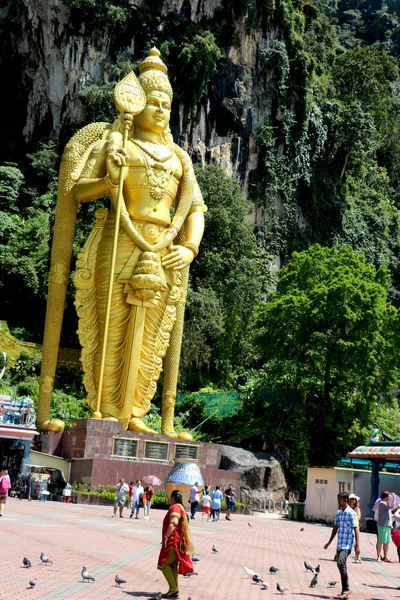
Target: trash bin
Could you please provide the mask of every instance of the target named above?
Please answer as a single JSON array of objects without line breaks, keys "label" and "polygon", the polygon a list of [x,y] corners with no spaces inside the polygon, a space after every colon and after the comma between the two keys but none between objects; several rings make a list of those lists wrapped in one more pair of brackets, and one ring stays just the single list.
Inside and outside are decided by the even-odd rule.
[{"label": "trash bin", "polygon": [[288,508],[288,513],[289,519],[293,520],[300,521],[304,520],[304,509],[305,503],[301,502],[297,502],[299,503],[289,503]]}]

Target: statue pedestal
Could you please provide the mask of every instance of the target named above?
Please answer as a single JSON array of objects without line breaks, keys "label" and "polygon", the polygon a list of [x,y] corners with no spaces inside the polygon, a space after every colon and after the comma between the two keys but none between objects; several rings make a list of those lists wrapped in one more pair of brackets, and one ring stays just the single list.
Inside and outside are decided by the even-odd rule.
[{"label": "statue pedestal", "polygon": [[60,456],[72,460],[70,482],[79,482],[91,484],[92,489],[99,485],[115,485],[120,477],[128,482],[140,479],[147,475],[155,475],[165,482],[173,466],[177,460],[190,462],[198,466],[206,484],[212,487],[220,485],[224,488],[231,482],[236,489],[240,488],[240,471],[219,469],[221,459],[221,446],[216,444],[192,441],[175,440],[165,435],[155,435],[124,431],[118,422],[89,419],[80,419],[72,422],[70,430],[62,433],[44,432],[40,436],[43,452]]}]

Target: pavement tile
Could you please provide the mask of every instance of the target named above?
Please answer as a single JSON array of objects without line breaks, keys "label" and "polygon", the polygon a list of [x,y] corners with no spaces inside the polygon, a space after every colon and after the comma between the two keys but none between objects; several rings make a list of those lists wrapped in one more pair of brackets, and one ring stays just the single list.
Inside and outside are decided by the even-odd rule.
[{"label": "pavement tile", "polygon": [[[124,519],[111,519],[112,507],[76,505],[52,502],[22,501],[9,498],[0,522],[0,600],[38,599],[45,600],[148,599],[157,592],[166,590],[166,582],[156,567],[161,538],[161,525],[165,512],[152,509],[150,521],[130,519],[127,511]],[[276,589],[277,582],[290,590],[283,596],[306,600],[331,598],[340,591],[340,583],[334,590],[327,587],[328,580],[340,580],[336,565],[332,560],[335,552],[334,542],[326,552],[323,547],[330,537],[330,528],[322,525],[296,522],[259,513],[250,517],[234,514],[230,523],[223,518],[217,523],[202,521],[199,516],[190,524],[199,562],[194,566],[198,575],[187,578],[180,577],[180,599],[205,600],[266,600],[282,596]],[[400,597],[400,566],[394,546],[390,548],[391,565],[374,561],[376,537],[370,534],[361,533],[362,564],[355,564],[351,558],[348,563],[352,597],[361,600],[387,600]],[[312,575],[304,571],[303,560],[322,567],[317,588],[309,588]],[[246,565],[270,583],[269,590],[263,590],[249,579],[242,568]],[[80,576],[83,564],[96,579],[95,583],[83,583]],[[53,565],[44,566],[39,558],[42,551],[53,561]],[[24,569],[21,562],[25,555],[32,561],[32,569]],[[113,582],[116,574],[128,582],[120,588]],[[28,581],[35,577],[38,583],[34,589],[29,588]],[[269,574],[271,564],[280,569],[276,575]],[[213,544],[220,550],[216,555],[212,551]],[[249,518],[254,526],[248,527]]]}]

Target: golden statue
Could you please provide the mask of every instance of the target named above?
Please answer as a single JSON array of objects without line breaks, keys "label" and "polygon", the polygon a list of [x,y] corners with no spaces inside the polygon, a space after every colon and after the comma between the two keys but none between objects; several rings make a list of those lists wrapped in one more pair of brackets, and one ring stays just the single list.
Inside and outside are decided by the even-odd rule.
[{"label": "golden statue", "polygon": [[116,86],[114,100],[120,114],[113,124],[93,123],[80,130],[67,145],[61,162],[47,306],[38,410],[38,423],[41,430],[61,430],[64,424],[58,420],[49,420],[49,414],[78,204],[98,199],[108,194],[111,200],[112,209],[97,209],[94,227],[78,256],[77,269],[73,277],[77,290],[75,303],[79,319],[78,333],[82,349],[81,359],[88,404],[93,410],[93,418],[121,421],[125,429],[154,434],[141,419],[150,409],[161,371],[164,365],[164,382],[162,398],[162,434],[190,439],[190,434],[175,435],[173,423],[189,265],[197,254],[204,230],[205,207],[188,154],[173,142],[169,129],[172,89],[158,50],[153,48],[139,66],[139,78],[131,73]]}]

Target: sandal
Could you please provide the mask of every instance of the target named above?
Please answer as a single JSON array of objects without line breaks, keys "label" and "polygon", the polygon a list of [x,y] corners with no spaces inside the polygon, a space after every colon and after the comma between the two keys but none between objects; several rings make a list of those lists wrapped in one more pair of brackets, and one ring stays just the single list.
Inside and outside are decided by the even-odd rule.
[{"label": "sandal", "polygon": [[162,598],[179,598],[179,592],[173,592],[175,593],[168,592],[164,594],[162,594]]},{"label": "sandal", "polygon": [[387,558],[382,560],[384,561],[382,562],[391,563],[393,562],[389,559]]}]

